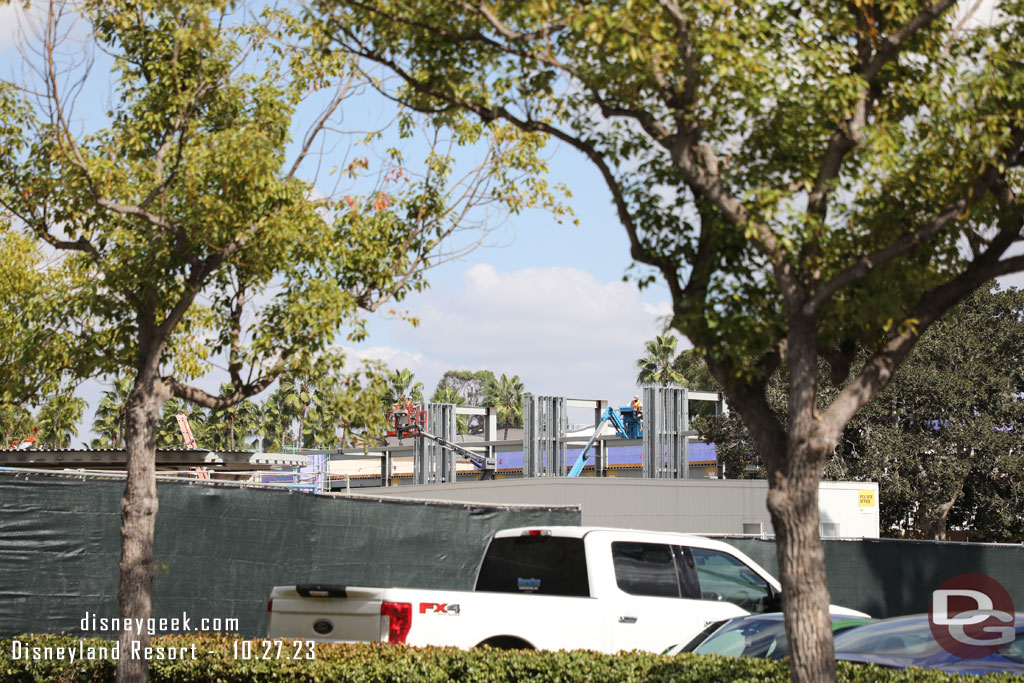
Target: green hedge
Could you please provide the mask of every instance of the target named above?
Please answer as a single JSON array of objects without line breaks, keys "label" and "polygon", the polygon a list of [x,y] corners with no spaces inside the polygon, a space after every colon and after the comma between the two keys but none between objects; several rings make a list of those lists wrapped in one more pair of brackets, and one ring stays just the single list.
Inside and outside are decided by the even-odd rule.
[{"label": "green hedge", "polygon": [[[285,641],[279,653],[273,646],[264,660],[265,641],[247,641],[208,634],[189,636],[164,636],[152,640],[151,680],[172,682],[325,681],[428,683],[454,681],[536,682],[619,681],[653,682],[758,681],[788,681],[788,664],[757,659],[686,655],[674,657],[635,652],[609,655],[585,651],[557,652],[503,651],[487,648],[465,651],[452,648],[424,648],[371,644],[349,645],[318,645],[309,653],[303,645]],[[0,641],[0,681],[114,681],[116,663],[111,659],[77,659],[78,648],[88,654],[90,648],[112,648],[113,642],[99,639],[81,639],[66,635],[28,635]],[[902,672],[840,663],[840,681],[872,681],[961,682],[976,679],[922,670]],[[57,647],[76,649],[76,660],[57,659]],[[985,676],[986,681],[1020,682],[1016,676]],[[34,651],[25,648],[38,648],[39,658],[27,658]],[[170,655],[184,652],[184,659],[170,659]],[[251,658],[245,659],[246,648],[251,648]]]}]

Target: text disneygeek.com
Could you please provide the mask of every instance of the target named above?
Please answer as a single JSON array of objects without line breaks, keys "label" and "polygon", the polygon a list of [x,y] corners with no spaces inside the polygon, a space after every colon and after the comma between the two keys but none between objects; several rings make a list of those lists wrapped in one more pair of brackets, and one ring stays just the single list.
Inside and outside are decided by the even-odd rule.
[{"label": "text disneygeek.com", "polygon": [[87,611],[80,623],[80,629],[84,632],[102,633],[123,631],[138,634],[147,633],[152,636],[162,633],[183,633],[191,631],[237,633],[239,629],[238,618],[210,618],[206,617],[195,619],[183,612],[180,617],[138,619],[101,617]]}]

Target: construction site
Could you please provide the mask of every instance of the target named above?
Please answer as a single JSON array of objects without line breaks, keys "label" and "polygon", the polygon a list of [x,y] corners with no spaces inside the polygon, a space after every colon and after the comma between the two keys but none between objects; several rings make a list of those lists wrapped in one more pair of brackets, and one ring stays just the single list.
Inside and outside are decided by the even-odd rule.
[{"label": "construction site", "polygon": [[[631,404],[615,407],[606,401],[525,394],[522,428],[499,430],[496,409],[431,403],[421,407],[409,403],[396,405],[387,413],[391,431],[375,448],[334,451],[293,450],[276,453],[207,450],[197,444],[183,415],[179,417],[184,449],[157,449],[158,480],[280,488],[323,495],[371,494],[384,497],[497,504],[580,505],[586,524],[711,533],[771,534],[771,521],[764,503],[768,484],[762,480],[726,480],[713,444],[701,443],[691,425],[692,404],[708,404],[716,415],[728,411],[723,395],[672,386],[645,386]],[[872,482],[823,482],[820,489],[822,537],[878,538],[878,485]],[[25,450],[0,451],[0,470],[114,478],[124,477],[125,453],[118,450]],[[460,422],[475,428],[458,431]]]},{"label": "construction site", "polygon": [[[159,504],[153,553],[157,565],[154,610],[164,615],[184,611],[239,619],[241,634],[251,637],[266,633],[266,597],[273,586],[298,582],[347,582],[353,585],[391,585],[467,589],[487,539],[499,529],[526,525],[599,526],[698,533],[722,538],[770,570],[778,565],[764,479],[724,479],[712,445],[699,442],[689,424],[695,401],[709,402],[717,413],[728,409],[720,395],[674,387],[644,387],[641,402],[615,408],[602,401],[526,395],[523,430],[498,431],[495,410],[439,404],[393,407],[391,437],[370,452],[291,452],[211,451],[190,440],[187,422],[181,426],[186,448],[157,451]],[[0,451],[0,530],[8,541],[0,554],[8,598],[0,611],[0,634],[75,631],[84,611],[117,614],[117,565],[125,454],[117,450],[28,450]],[[926,610],[919,586],[936,584],[950,567],[984,571],[1015,587],[1021,547],[880,539],[878,483],[825,481],[819,485],[819,518],[833,599],[879,616]],[[466,426],[473,419],[475,435],[456,434],[460,418]]]}]

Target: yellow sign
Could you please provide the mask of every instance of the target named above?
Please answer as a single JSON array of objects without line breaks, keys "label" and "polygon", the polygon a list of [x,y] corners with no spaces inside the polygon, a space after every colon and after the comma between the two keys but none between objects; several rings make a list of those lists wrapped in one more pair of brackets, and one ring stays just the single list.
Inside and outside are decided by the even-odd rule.
[{"label": "yellow sign", "polygon": [[859,506],[863,508],[866,507],[876,507],[876,491],[872,489],[861,489],[859,492]]}]

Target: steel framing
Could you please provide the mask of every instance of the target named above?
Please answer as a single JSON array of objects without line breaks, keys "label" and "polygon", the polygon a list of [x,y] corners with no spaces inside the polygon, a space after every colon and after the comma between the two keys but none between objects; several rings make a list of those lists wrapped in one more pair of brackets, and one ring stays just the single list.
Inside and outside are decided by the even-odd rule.
[{"label": "steel framing", "polygon": [[[417,438],[414,442],[414,483],[421,484],[456,482],[456,455],[429,439]],[[427,408],[427,420],[426,431],[448,441],[454,442],[456,435],[456,416],[454,404],[428,403]]]},{"label": "steel framing", "polygon": [[523,477],[554,477],[567,476],[565,435],[568,427],[567,401],[564,397],[538,396],[531,394],[524,394]]},{"label": "steel framing", "polygon": [[689,478],[689,430],[688,389],[683,387],[646,385],[642,387],[643,397],[643,469],[645,478]]}]

